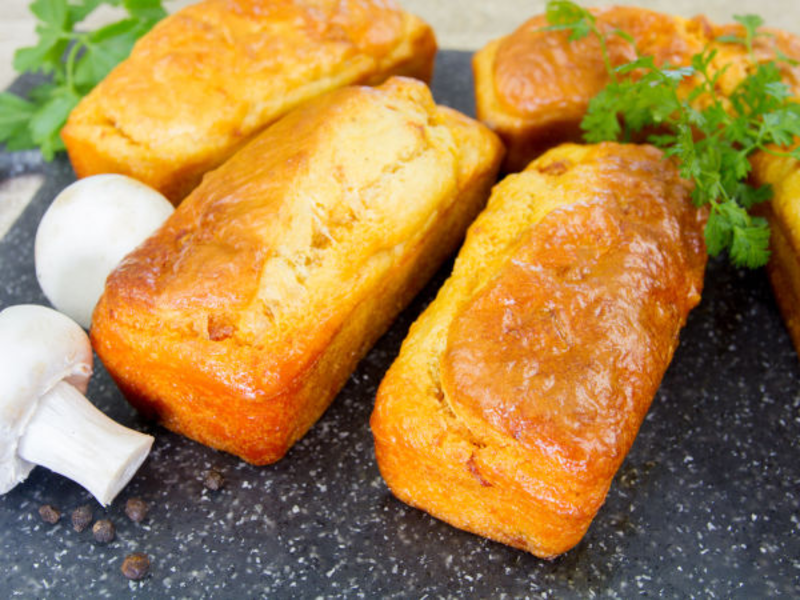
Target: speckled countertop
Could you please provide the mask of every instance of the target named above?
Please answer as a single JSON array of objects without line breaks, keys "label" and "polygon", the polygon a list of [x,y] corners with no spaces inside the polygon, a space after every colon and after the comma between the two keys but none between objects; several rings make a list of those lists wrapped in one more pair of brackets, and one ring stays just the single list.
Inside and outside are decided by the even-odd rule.
[{"label": "speckled countertop", "polygon": [[[77,485],[39,467],[27,481],[0,499],[0,597],[277,597],[628,597],[637,596],[751,598],[800,595],[800,365],[779,316],[764,273],[737,271],[720,262],[711,262],[703,302],[690,317],[679,348],[633,448],[617,476],[606,501],[583,541],[566,555],[549,562],[453,528],[397,501],[386,489],[376,467],[368,421],[378,383],[394,357],[410,323],[434,295],[447,273],[446,266],[368,355],[322,420],[276,465],[258,468],[170,433],[138,418],[99,365],[88,395],[106,413],[123,423],[157,436],[152,455],[112,507],[103,510]],[[25,171],[42,172],[44,184],[0,244],[0,308],[20,302],[46,303],[33,276],[33,232],[50,200],[74,175],[65,159],[43,166],[34,155],[0,155],[0,180]],[[434,91],[439,101],[472,112],[469,53],[448,51],[440,54]],[[89,529],[77,534],[69,523],[69,512],[87,502],[94,507],[95,518],[108,517],[117,525],[117,539],[106,546],[95,542]],[[148,578],[129,583],[119,572],[125,554],[145,551],[153,561]],[[124,500],[137,496],[152,504],[148,519],[137,525],[124,516]],[[43,524],[36,510],[43,502],[58,505],[65,515],[57,525]],[[224,474],[225,486],[215,493],[202,486],[202,473],[212,467]]]}]

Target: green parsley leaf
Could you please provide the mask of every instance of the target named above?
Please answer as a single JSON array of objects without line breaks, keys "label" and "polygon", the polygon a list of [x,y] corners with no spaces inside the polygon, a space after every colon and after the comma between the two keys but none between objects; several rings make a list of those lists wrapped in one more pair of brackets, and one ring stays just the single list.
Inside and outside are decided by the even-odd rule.
[{"label": "green parsley leaf", "polygon": [[42,153],[46,160],[51,160],[56,152],[65,149],[59,133],[65,123],[70,112],[78,103],[81,97],[67,88],[58,88],[50,97],[46,103],[38,107],[30,119],[29,129],[33,140],[40,148]]},{"label": "green parsley leaf", "polygon": [[53,30],[47,29],[40,32],[39,37],[39,43],[35,46],[19,49],[14,53],[13,65],[16,71],[20,72],[33,71],[39,70],[45,72],[51,72],[54,70],[53,63],[58,61],[68,45],[67,41],[61,38],[60,32]]},{"label": "green parsley leaf", "polygon": [[116,65],[129,55],[132,48],[139,36],[140,21],[132,18],[120,21],[102,28],[89,35],[86,40],[86,46],[82,54],[75,62],[75,83],[80,89],[88,88],[87,91],[106,76]]},{"label": "green parsley leaf", "polygon": [[131,16],[142,20],[155,22],[164,18],[166,14],[161,4],[161,0],[125,0],[124,5],[126,9]]},{"label": "green parsley leaf", "polygon": [[[7,151],[39,147],[45,159],[49,160],[64,148],[60,132],[70,112],[84,95],[105,77],[115,65],[128,56],[136,40],[152,28],[155,23],[166,15],[161,0],[34,0],[29,7],[37,19],[38,42],[33,46],[16,50],[13,67],[20,73],[42,73],[49,76],[50,82],[39,86],[30,92],[27,100],[10,93],[0,93],[0,142],[4,143]],[[127,14],[126,18],[92,32],[79,31],[75,28],[101,5],[123,6]]]},{"label": "green parsley leaf", "polygon": [[38,19],[43,24],[45,24],[57,30],[64,30],[67,26],[67,21],[69,16],[68,5],[64,0],[34,0],[30,5],[30,10]]},{"label": "green parsley leaf", "polygon": [[[549,26],[542,29],[546,31],[570,31],[569,41],[576,41],[586,37],[591,34],[595,35],[599,41],[602,57],[606,68],[611,75],[612,80],[616,80],[616,76],[612,68],[607,43],[608,36],[601,33],[597,27],[595,16],[588,10],[569,0],[549,0],[546,9],[546,16]],[[631,35],[615,28],[610,35],[618,36],[632,44],[634,40]]]},{"label": "green parsley leaf", "polygon": [[34,104],[13,94],[7,93],[0,93],[0,142],[4,142],[9,150],[23,149],[31,146],[33,142],[28,129],[28,123],[34,112]]},{"label": "green parsley leaf", "polygon": [[70,3],[68,6],[68,11],[70,22],[74,24],[82,21],[97,8],[104,3],[115,6],[119,6],[119,0],[83,0],[75,4]]},{"label": "green parsley leaf", "polygon": [[594,98],[582,121],[581,126],[584,132],[584,137],[587,142],[594,143],[619,139],[622,129],[617,113],[617,98],[626,92],[618,89],[619,84],[611,84]]},{"label": "green parsley leaf", "polygon": [[713,257],[717,256],[730,246],[732,237],[732,225],[729,220],[722,215],[720,211],[712,210],[709,215],[704,234],[708,254]]}]

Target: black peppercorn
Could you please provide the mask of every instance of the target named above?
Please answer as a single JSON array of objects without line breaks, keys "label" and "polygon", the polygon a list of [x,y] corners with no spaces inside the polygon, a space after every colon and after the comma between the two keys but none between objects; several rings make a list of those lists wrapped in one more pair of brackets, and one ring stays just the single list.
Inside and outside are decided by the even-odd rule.
[{"label": "black peppercorn", "polygon": [[121,570],[125,577],[132,580],[138,580],[144,578],[148,573],[150,565],[149,557],[143,553],[134,553],[127,556],[124,560],[121,566]]},{"label": "black peppercorn", "polygon": [[129,498],[126,503],[125,512],[129,519],[138,523],[145,519],[149,511],[149,505],[144,501],[138,498]]},{"label": "black peppercorn", "polygon": [[41,505],[38,510],[39,514],[43,521],[50,524],[56,524],[60,520],[61,514],[59,509],[49,504]]},{"label": "black peppercorn", "polygon": [[109,543],[115,539],[115,527],[111,521],[106,519],[96,521],[92,529],[93,535],[96,541],[100,543]]},{"label": "black peppercorn", "polygon": [[78,532],[81,532],[87,528],[91,523],[93,519],[93,512],[91,506],[87,504],[79,507],[74,510],[71,515],[71,519],[74,530]]},{"label": "black peppercorn", "polygon": [[213,491],[217,491],[224,486],[225,480],[222,474],[218,471],[214,469],[211,469],[205,472],[204,477],[203,483],[206,488]]}]

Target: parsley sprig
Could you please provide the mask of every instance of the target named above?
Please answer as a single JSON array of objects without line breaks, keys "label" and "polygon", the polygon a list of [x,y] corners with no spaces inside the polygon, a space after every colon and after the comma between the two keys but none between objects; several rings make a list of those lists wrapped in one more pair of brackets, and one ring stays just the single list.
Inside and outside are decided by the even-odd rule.
[{"label": "parsley sprig", "polygon": [[[570,0],[550,0],[547,9],[548,29],[568,30],[572,41],[594,34],[599,39],[610,82],[591,102],[581,125],[586,141],[592,143],[611,140],[630,141],[649,131],[646,139],[677,159],[681,175],[694,182],[693,199],[697,206],[709,205],[709,216],[705,236],[708,251],[713,257],[726,250],[735,266],[760,267],[769,259],[769,226],[765,219],[750,214],[750,208],[772,196],[770,186],[754,187],[747,182],[751,167],[749,158],[756,150],[800,158],[800,148],[776,150],[770,146],[788,147],[800,134],[800,104],[792,100],[791,90],[782,80],[778,61],[792,61],[780,53],[770,62],[758,62],[753,49],[754,40],[770,35],[759,30],[764,20],[752,15],[734,17],[743,26],[744,36],[724,36],[717,41],[744,45],[750,60],[750,72],[727,97],[720,96],[717,85],[725,70],[711,68],[718,51],[708,47],[692,58],[690,66],[656,65],[653,56],[640,56],[631,62],[613,68],[608,55],[607,41],[611,35],[621,36],[635,46],[631,37],[616,30],[606,33],[598,29],[594,15]],[[680,88],[690,83],[688,94]]]},{"label": "parsley sprig", "polygon": [[[160,0],[34,0],[29,7],[37,19],[38,44],[17,50],[14,57],[14,69],[20,73],[40,73],[47,76],[47,81],[32,89],[27,99],[9,92],[0,93],[0,142],[5,143],[7,150],[18,150],[39,147],[45,159],[49,160],[64,147],[59,134],[70,112],[82,97],[104,78],[115,65],[128,56],[135,41],[166,15]],[[127,17],[92,32],[77,31],[76,27],[102,4],[123,7]]]}]

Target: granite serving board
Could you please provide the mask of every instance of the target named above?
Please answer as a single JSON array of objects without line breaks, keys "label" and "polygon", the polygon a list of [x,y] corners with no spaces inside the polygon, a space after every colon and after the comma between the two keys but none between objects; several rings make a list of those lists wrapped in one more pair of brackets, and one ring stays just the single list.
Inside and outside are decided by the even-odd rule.
[{"label": "granite serving board", "polygon": [[[709,264],[702,304],[691,313],[678,350],[634,445],[588,533],[576,548],[551,562],[456,529],[394,499],[383,482],[376,465],[368,422],[379,380],[396,355],[406,331],[446,278],[448,263],[365,358],[328,411],[283,460],[273,466],[255,467],[176,435],[137,416],[98,362],[87,396],[113,419],[156,436],[153,453],[115,502],[104,510],[79,485],[41,468],[0,500],[0,597],[220,597],[546,597],[637,596],[750,598],[800,594],[800,365],[777,310],[764,271],[737,271],[719,259]],[[19,303],[47,303],[34,279],[33,244],[36,227],[49,201],[75,177],[65,157],[44,165],[31,154],[0,155],[0,176],[26,170],[43,170],[47,182],[0,245],[0,308]],[[440,52],[433,88],[438,101],[474,115],[469,53]],[[77,534],[69,522],[70,511],[87,502],[94,507],[95,518],[110,518],[117,527],[117,539],[106,546],[96,543],[89,529]],[[148,577],[131,583],[120,572],[121,561],[131,552],[146,552],[153,562]],[[123,514],[126,499],[139,496],[152,506],[145,522],[136,525]],[[43,503],[57,505],[65,515],[57,525],[44,524],[36,511]],[[225,486],[216,493],[203,487],[203,472],[211,467],[225,475]]]}]

